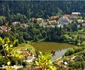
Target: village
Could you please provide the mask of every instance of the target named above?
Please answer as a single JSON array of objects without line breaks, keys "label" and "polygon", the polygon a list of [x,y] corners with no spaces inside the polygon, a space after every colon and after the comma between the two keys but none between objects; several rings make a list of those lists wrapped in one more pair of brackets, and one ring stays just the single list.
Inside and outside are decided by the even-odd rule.
[{"label": "village", "polygon": [[64,28],[64,26],[68,24],[69,25],[70,24],[74,24],[76,26],[74,27],[80,28],[81,27],[85,27],[85,21],[81,15],[81,13],[79,12],[72,12],[72,14],[71,15],[67,14],[65,14],[61,16],[52,16],[48,18],[50,19],[37,18],[32,18],[31,21],[34,22],[38,22],[42,23],[42,26],[45,27],[55,27],[55,26],[59,27]]},{"label": "village", "polygon": [[[84,17],[82,17],[80,12],[72,12],[72,14],[71,15],[67,14],[65,14],[58,16],[59,15],[55,16],[52,16],[47,19],[39,18],[31,18],[29,24],[30,22],[35,23],[39,23],[41,26],[46,27],[53,27],[51,28],[56,27],[54,26],[61,28],[59,27],[63,28],[67,25],[71,25],[71,24],[75,26],[77,28],[81,28],[85,27],[85,21]],[[0,26],[0,32],[4,32],[2,31],[7,32],[11,30],[12,29],[7,27],[9,26],[5,25],[1,25],[3,26]],[[21,27],[27,28],[29,25],[25,23],[21,23],[18,21],[14,21],[16,22],[12,22],[12,25],[18,25],[16,24],[23,26]],[[34,23],[34,25],[35,25],[35,24]]]}]

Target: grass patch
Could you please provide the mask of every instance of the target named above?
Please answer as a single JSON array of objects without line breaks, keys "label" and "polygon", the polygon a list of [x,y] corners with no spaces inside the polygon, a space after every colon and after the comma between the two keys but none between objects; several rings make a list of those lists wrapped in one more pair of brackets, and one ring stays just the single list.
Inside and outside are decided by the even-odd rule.
[{"label": "grass patch", "polygon": [[27,48],[32,50],[29,50],[33,53],[35,53],[35,50],[33,46],[27,43],[28,44],[24,43],[19,45],[18,46],[13,48],[12,52],[14,52],[18,51],[22,49],[27,49]]}]

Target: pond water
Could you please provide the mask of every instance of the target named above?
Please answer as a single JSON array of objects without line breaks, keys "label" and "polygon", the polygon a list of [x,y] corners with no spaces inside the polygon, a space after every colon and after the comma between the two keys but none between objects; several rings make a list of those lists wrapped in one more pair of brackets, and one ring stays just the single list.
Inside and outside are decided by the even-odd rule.
[{"label": "pond water", "polygon": [[64,54],[68,48],[70,48],[74,46],[74,45],[69,44],[65,43],[61,43],[51,42],[34,42],[30,44],[36,49],[34,50],[45,52],[52,52],[50,51],[55,50],[55,56],[52,57],[52,60],[55,60],[59,58],[63,55],[64,55]]}]

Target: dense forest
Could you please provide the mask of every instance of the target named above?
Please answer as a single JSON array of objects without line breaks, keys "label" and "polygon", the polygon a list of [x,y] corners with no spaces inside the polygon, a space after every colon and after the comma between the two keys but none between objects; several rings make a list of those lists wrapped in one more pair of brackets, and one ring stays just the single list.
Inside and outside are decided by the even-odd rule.
[{"label": "dense forest", "polygon": [[71,14],[72,10],[73,11],[85,12],[85,8],[84,10],[85,4],[84,6],[85,2],[85,1],[75,1],[77,0],[73,1],[69,0],[70,1],[0,1],[0,15],[6,16],[7,17],[11,15],[16,15],[18,13],[25,14],[23,15],[27,16],[27,18],[35,17],[39,17],[46,18],[49,16],[55,15],[60,13],[64,14],[62,13],[66,13]]}]

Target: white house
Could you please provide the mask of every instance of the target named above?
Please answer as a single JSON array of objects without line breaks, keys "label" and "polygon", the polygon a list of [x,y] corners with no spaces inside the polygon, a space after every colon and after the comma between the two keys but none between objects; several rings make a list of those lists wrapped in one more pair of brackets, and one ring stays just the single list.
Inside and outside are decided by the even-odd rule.
[{"label": "white house", "polygon": [[72,15],[76,16],[82,14],[79,12],[72,12]]}]

